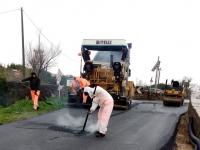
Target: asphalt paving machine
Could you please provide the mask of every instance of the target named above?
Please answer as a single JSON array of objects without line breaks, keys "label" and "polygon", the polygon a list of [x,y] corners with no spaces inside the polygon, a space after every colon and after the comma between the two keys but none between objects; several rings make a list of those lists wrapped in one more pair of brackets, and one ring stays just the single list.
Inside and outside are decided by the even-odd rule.
[{"label": "asphalt paving machine", "polygon": [[[90,81],[91,85],[96,86],[100,86],[102,87],[111,94],[114,100],[114,107],[126,108],[127,109],[131,107],[131,101],[134,95],[135,91],[135,87],[133,81],[129,81],[128,79],[131,75],[130,62],[130,50],[133,44],[125,42],[127,41],[123,39],[84,39],[81,48],[81,55],[84,61],[84,64],[81,63],[81,76]],[[92,61],[90,58],[90,53],[96,53]],[[89,99],[87,103],[91,103]]]}]

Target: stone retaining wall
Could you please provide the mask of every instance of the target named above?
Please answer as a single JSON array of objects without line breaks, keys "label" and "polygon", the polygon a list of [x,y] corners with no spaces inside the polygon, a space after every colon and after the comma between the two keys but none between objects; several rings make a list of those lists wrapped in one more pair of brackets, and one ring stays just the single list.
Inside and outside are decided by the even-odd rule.
[{"label": "stone retaining wall", "polygon": [[[30,93],[29,84],[27,83],[11,82],[7,82],[6,85],[6,87],[0,95],[0,105],[7,106],[12,104],[16,102],[15,101],[26,98],[30,98]],[[57,85],[43,84],[41,86],[41,91],[40,100],[44,100],[49,97],[56,96],[58,96]],[[66,95],[66,88],[63,88],[63,90],[61,90],[61,96]]]}]

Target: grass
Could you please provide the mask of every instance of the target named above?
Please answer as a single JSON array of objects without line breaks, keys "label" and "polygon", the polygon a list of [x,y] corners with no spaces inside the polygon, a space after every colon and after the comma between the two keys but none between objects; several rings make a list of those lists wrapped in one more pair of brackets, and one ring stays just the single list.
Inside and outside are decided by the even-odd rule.
[{"label": "grass", "polygon": [[39,110],[34,112],[33,107],[31,100],[20,100],[18,101],[14,104],[8,107],[3,108],[5,107],[0,106],[0,124],[4,124],[17,121],[19,120],[23,120],[36,116],[52,111],[59,109],[64,107],[64,103],[63,101],[58,99],[59,98],[51,98],[45,101],[40,101],[39,104]]}]

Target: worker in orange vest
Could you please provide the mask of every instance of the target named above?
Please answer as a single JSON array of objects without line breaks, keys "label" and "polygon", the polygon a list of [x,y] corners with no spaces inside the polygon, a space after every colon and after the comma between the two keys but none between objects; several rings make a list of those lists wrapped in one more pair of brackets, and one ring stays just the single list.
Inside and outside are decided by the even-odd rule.
[{"label": "worker in orange vest", "polygon": [[90,85],[90,82],[87,80],[81,77],[76,77],[76,79],[75,80],[79,82],[80,88],[83,89],[85,87]]},{"label": "worker in orange vest", "polygon": [[[84,87],[86,87],[90,85],[90,82],[84,78],[80,77],[74,77],[74,81],[73,79],[71,87],[73,93],[76,94],[77,94],[78,91],[82,90],[83,92]],[[83,103],[86,103],[87,99],[85,98],[83,98]],[[82,96],[84,97],[86,95],[83,94]]]},{"label": "worker in orange vest", "polygon": [[33,104],[33,108],[34,110],[38,110],[39,106],[38,101],[40,93],[40,80],[37,76],[35,72],[32,72],[30,77],[23,79],[22,82],[24,82],[29,81],[30,83],[30,88],[31,96]]}]

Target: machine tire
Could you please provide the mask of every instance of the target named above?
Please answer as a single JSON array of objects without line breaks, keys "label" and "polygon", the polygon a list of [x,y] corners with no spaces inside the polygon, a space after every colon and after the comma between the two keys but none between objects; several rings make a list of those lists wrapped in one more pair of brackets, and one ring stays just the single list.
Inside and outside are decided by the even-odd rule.
[{"label": "machine tire", "polygon": [[131,101],[127,101],[127,109],[131,109],[132,107],[132,101],[130,100]]},{"label": "machine tire", "polygon": [[182,99],[181,104],[182,107],[184,103],[184,99]]}]

